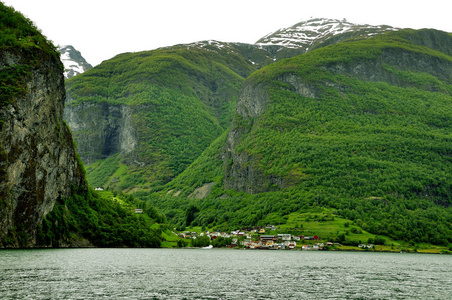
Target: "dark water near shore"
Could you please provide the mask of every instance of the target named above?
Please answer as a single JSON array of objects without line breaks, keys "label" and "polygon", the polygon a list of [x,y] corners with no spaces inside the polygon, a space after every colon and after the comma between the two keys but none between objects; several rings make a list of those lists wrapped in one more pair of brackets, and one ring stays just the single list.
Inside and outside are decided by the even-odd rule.
[{"label": "dark water near shore", "polygon": [[0,299],[452,299],[452,256],[440,255],[337,252],[277,251],[241,250],[155,249],[49,249],[45,250],[0,250]]}]

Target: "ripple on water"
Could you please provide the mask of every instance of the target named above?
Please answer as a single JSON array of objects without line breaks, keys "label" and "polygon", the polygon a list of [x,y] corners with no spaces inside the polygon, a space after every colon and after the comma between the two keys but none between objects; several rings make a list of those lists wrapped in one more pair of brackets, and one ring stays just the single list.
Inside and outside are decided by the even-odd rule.
[{"label": "ripple on water", "polygon": [[448,299],[452,292],[452,261],[449,256],[372,253],[351,253],[284,251],[262,251],[171,249],[77,249],[49,250],[28,250],[0,251],[0,299],[191,299],[266,299],[273,298],[296,299],[300,298],[321,299],[411,299],[415,298],[434,299]]}]

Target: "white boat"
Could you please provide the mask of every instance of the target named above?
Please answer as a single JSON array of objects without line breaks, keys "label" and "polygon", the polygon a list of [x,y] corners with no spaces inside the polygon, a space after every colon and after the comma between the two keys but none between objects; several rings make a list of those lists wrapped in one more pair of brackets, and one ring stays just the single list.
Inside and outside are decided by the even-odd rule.
[{"label": "white boat", "polygon": [[200,249],[212,249],[213,247],[213,245],[208,245],[210,246],[203,247]]}]

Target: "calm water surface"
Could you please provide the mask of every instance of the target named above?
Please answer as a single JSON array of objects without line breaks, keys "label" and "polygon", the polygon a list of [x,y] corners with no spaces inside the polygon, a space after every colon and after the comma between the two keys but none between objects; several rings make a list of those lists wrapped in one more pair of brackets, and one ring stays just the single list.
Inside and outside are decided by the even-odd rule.
[{"label": "calm water surface", "polygon": [[289,251],[171,249],[49,249],[45,250],[0,250],[0,299],[452,299],[452,256],[440,255],[374,253]]}]

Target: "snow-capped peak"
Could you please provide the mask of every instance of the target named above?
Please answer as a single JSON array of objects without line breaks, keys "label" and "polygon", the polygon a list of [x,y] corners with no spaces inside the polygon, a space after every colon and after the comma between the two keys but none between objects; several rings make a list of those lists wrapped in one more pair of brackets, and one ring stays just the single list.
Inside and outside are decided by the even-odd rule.
[{"label": "snow-capped peak", "polygon": [[62,61],[65,70],[64,73],[65,78],[67,79],[82,73],[88,70],[93,67],[82,57],[79,51],[76,50],[73,46],[69,45],[63,45],[58,47],[58,51],[61,53],[60,60]]},{"label": "snow-capped peak", "polygon": [[384,25],[375,26],[366,24],[362,25],[349,22],[345,19],[341,20],[321,18],[316,18],[298,23],[290,27],[284,28],[265,36],[256,42],[257,45],[265,46],[268,45],[276,45],[291,48],[303,48],[306,52],[314,45],[338,35],[349,32],[359,32],[359,35],[369,36],[391,30],[397,30],[399,29]]}]

